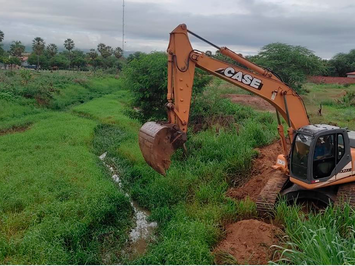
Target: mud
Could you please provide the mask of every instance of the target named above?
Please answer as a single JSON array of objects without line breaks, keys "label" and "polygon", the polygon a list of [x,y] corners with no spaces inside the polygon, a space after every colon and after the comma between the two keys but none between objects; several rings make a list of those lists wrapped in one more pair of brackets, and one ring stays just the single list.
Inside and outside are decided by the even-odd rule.
[{"label": "mud", "polygon": [[255,202],[258,195],[259,195],[262,189],[266,184],[269,179],[276,171],[272,167],[276,162],[277,156],[282,153],[282,147],[280,141],[278,141],[270,145],[257,149],[259,153],[258,157],[254,160],[253,164],[253,168],[250,175],[251,176],[248,181],[239,187],[230,188],[227,192],[227,196],[235,199],[242,200],[248,197]]},{"label": "mud", "polygon": [[266,264],[273,259],[274,250],[273,245],[277,245],[281,242],[284,235],[281,229],[273,225],[264,223],[264,222],[256,220],[245,220],[226,226],[226,237],[217,247],[214,251],[217,264],[226,264],[225,258],[227,253],[231,255],[235,258],[234,264],[249,264],[253,265],[258,264]]},{"label": "mud", "polygon": [[276,112],[274,107],[269,103],[263,99],[258,96],[247,95],[231,94],[226,94],[221,97],[229,98],[233,103],[237,103],[245,105],[250,106],[254,109],[271,112],[275,113]]}]

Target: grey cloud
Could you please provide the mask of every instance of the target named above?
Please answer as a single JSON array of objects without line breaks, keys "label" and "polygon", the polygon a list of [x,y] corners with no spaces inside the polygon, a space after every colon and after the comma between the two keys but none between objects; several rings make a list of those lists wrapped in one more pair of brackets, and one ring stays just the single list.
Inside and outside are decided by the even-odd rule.
[{"label": "grey cloud", "polygon": [[[290,1],[286,4],[256,0],[227,0],[216,3],[210,0],[200,1],[182,0],[171,4],[126,2],[126,27],[127,49],[164,50],[167,45],[169,34],[177,25],[184,22],[193,31],[221,46],[241,47],[253,53],[270,42],[284,42],[289,44],[306,46],[320,56],[327,58],[331,57],[338,52],[347,52],[354,47],[355,30],[353,26],[355,21],[354,15],[355,7],[350,1],[346,1],[341,5],[329,1],[319,2],[319,7],[309,6],[303,3]],[[121,46],[122,12],[122,0],[112,0],[91,1],[77,0],[63,0],[59,1],[39,0],[26,1],[22,0],[15,0],[11,1],[0,0],[0,29],[5,32],[5,38],[18,39],[29,43],[35,36],[41,36],[48,42],[54,42],[60,44],[68,37],[75,40],[78,48],[94,48],[100,41],[112,46]]]}]

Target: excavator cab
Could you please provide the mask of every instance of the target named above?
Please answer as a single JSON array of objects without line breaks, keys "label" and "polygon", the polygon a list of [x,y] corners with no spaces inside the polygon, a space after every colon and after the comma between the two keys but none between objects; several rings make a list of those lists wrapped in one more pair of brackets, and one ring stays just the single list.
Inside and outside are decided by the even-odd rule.
[{"label": "excavator cab", "polygon": [[342,177],[341,173],[352,169],[350,151],[349,138],[346,130],[338,127],[326,125],[308,125],[296,131],[290,156],[290,173],[291,177],[299,180],[298,184],[307,188],[312,188],[306,185],[309,184],[316,184],[321,183],[323,187],[327,183],[332,183]]}]

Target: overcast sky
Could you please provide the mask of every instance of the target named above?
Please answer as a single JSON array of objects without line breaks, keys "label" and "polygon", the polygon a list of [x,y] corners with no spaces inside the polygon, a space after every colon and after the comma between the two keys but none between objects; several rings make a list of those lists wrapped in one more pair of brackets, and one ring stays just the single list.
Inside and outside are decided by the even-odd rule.
[{"label": "overcast sky", "polygon": [[[355,0],[200,0],[125,0],[125,50],[134,51],[165,51],[168,44],[169,34],[178,24],[186,23],[190,30],[221,46],[225,46],[245,55],[256,54],[263,45],[274,42],[282,42],[294,45],[301,45],[313,50],[319,57],[330,58],[338,52],[347,52],[355,47]],[[47,44],[52,43],[62,46],[65,39],[72,38],[75,42],[77,48],[87,49],[96,48],[98,43],[102,42],[113,47],[122,46],[122,0],[0,0],[0,28],[5,34],[5,41],[21,40],[24,44],[30,44],[34,38],[38,36],[43,38]],[[197,41],[191,37],[194,48],[214,51],[214,49]]]}]

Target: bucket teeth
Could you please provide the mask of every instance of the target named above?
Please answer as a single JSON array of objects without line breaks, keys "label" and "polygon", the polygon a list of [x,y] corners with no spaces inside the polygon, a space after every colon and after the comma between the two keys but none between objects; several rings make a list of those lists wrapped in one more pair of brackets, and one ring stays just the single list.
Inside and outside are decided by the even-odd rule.
[{"label": "bucket teeth", "polygon": [[186,140],[186,134],[178,130],[177,126],[173,124],[164,124],[153,122],[146,122],[141,128],[139,132],[139,145],[143,156],[146,162],[155,170],[162,175],[166,175],[166,171],[170,166],[171,163],[170,158],[177,148],[179,148]]}]

